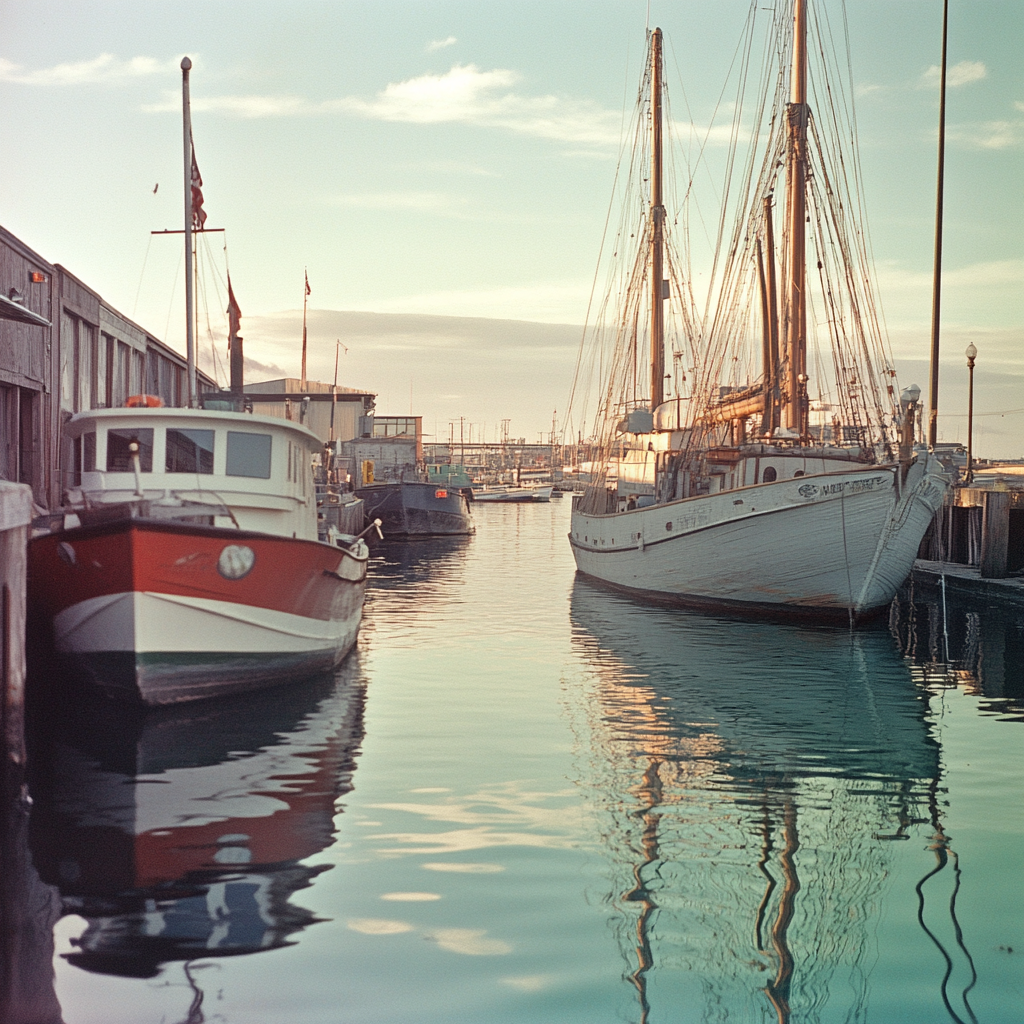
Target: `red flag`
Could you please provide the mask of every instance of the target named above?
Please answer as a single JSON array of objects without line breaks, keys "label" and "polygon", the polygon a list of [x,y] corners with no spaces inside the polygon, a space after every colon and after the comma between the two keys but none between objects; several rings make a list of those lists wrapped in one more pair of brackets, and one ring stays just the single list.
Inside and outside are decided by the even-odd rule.
[{"label": "red flag", "polygon": [[240,319],[242,314],[235,298],[231,284],[229,274],[228,276],[229,302],[227,310],[229,321],[229,353],[231,346],[231,338],[237,336],[240,326]]},{"label": "red flag", "polygon": [[308,273],[304,272],[305,280],[305,295],[308,296],[311,294],[311,289],[308,280]]},{"label": "red flag", "polygon": [[196,230],[202,230],[208,215],[203,209],[204,198],[201,190],[203,182],[198,168],[193,145],[191,160],[191,196],[193,227]]}]

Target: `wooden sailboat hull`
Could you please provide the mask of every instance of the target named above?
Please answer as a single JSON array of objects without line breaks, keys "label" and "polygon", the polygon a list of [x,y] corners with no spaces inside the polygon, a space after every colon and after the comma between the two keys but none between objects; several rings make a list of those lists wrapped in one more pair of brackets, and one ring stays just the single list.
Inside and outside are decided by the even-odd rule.
[{"label": "wooden sailboat hull", "polygon": [[589,515],[573,509],[570,539],[579,572],[613,587],[658,601],[700,607],[841,619],[865,617],[886,607],[912,568],[920,541],[943,497],[947,482],[936,459],[928,455],[911,466],[904,481],[899,466],[891,465],[788,479],[606,515]]}]

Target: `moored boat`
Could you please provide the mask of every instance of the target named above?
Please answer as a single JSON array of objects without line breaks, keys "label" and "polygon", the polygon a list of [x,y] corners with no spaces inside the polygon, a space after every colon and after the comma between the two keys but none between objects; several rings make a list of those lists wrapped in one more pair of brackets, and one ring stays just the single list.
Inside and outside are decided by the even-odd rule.
[{"label": "moored boat", "polygon": [[[660,29],[652,32],[635,125],[637,146],[614,256],[627,262],[609,275],[621,304],[603,303],[607,319],[592,326],[596,365],[607,368],[594,430],[596,457],[587,491],[574,500],[569,538],[579,571],[613,587],[660,602],[856,621],[884,609],[910,571],[920,542],[949,483],[937,458],[916,440],[920,390],[913,386],[900,393],[876,303],[865,229],[853,219],[864,207],[846,167],[859,166],[855,153],[844,153],[855,139],[851,89],[836,94],[827,78],[840,65],[823,20],[814,20],[809,0],[791,0],[773,9],[768,40],[754,41],[754,7],[741,51],[784,56],[786,67],[766,65],[754,101],[765,123],[750,130],[737,103],[732,138],[752,141],[745,165],[729,165],[742,182],[721,214],[706,312],[699,312],[688,244],[676,251],[669,240],[669,227],[688,217],[689,187],[678,210],[665,206],[672,189],[663,190],[662,40]],[[809,67],[821,95],[845,97],[826,107],[826,120],[815,120],[808,101]],[[775,253],[775,195],[785,196],[780,256]],[[808,272],[808,253],[815,256],[816,272]],[[808,48],[808,30],[819,34]],[[615,351],[600,348],[610,338]]]},{"label": "moored boat", "polygon": [[241,413],[163,408],[100,409],[74,416],[65,429],[74,446],[77,485],[65,510],[42,520],[29,548],[29,597],[34,615],[52,624],[54,648],[108,694],[157,705],[248,690],[334,668],[354,645],[361,618],[368,556],[366,542],[348,534],[333,544],[319,541],[310,453],[319,450],[319,438],[297,423]]},{"label": "moored boat", "polygon": [[553,485],[539,486],[511,486],[496,485],[473,490],[473,498],[474,502],[493,503],[523,503],[546,502],[551,500],[553,489]]},{"label": "moored boat", "polygon": [[381,523],[380,529],[386,539],[406,539],[422,537],[471,534],[475,529],[465,489],[415,480],[373,483],[357,488],[355,494],[364,501],[366,520],[379,519]]}]

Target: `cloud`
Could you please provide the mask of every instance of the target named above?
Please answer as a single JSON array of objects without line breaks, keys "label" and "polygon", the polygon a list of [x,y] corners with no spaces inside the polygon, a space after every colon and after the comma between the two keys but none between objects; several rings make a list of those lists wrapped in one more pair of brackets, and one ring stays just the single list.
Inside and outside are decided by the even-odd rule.
[{"label": "cloud", "polygon": [[104,53],[90,60],[63,63],[47,68],[31,70],[0,57],[0,81],[35,86],[52,86],[113,83],[139,78],[171,74],[180,71],[180,57],[161,60],[143,56],[122,60],[109,53]]},{"label": "cloud", "polygon": [[[619,143],[621,115],[591,101],[550,95],[525,96],[512,90],[520,77],[513,71],[502,69],[484,71],[473,65],[457,65],[444,74],[428,74],[391,84],[371,99],[354,96],[318,101],[292,95],[232,95],[192,98],[192,110],[214,112],[242,118],[313,116],[346,113],[378,121],[420,124],[458,123],[501,129],[542,138],[583,145],[614,146]],[[154,114],[180,110],[180,99],[174,91],[166,91],[161,101],[143,106],[143,110]]]},{"label": "cloud", "polygon": [[[309,116],[326,112],[326,104],[315,104],[304,98],[295,96],[237,95],[215,97],[191,96],[191,109],[195,112],[213,112],[246,119],[277,117]],[[142,105],[142,111],[149,113],[175,113],[181,110],[181,95],[175,91],[164,90],[163,99],[155,103]]]},{"label": "cloud", "polygon": [[995,120],[962,125],[955,125],[947,128],[947,134],[951,141],[973,148],[999,150],[1020,147],[1024,142],[1024,120]]},{"label": "cloud", "polygon": [[[984,62],[964,60],[948,68],[946,82],[948,88],[955,88],[981,80],[987,77],[987,70]],[[937,65],[932,65],[921,76],[919,83],[919,88],[929,88],[936,87],[940,84],[941,68]]]},{"label": "cloud", "polygon": [[391,83],[371,101],[352,97],[337,101],[340,107],[371,119],[422,124],[461,123],[510,130],[514,132],[567,142],[614,145],[619,141],[621,117],[617,112],[606,110],[589,101],[547,95],[530,97],[511,91],[520,78],[515,72],[503,69],[485,71],[471,64],[455,66],[444,74],[427,74],[398,83]]},{"label": "cloud", "polygon": [[449,36],[442,40],[435,40],[428,43],[426,47],[426,52],[433,52],[455,45],[458,41],[456,37],[452,36]]}]

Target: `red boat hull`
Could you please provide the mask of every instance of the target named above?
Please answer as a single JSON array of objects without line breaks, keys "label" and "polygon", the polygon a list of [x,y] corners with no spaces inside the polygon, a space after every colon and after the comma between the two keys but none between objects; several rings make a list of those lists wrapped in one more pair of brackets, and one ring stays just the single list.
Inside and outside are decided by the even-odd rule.
[{"label": "red boat hull", "polygon": [[109,524],[79,527],[33,539],[29,555],[29,593],[34,615],[52,623],[56,652],[74,660],[101,689],[150,704],[164,704],[252,689],[334,668],[354,644],[360,621],[365,587],[366,548],[353,552],[319,542],[227,529],[132,519]]}]

